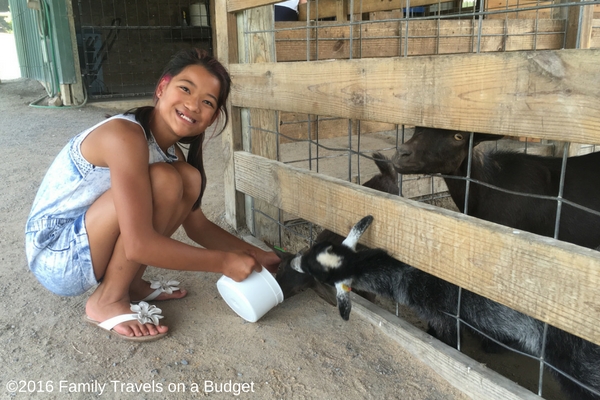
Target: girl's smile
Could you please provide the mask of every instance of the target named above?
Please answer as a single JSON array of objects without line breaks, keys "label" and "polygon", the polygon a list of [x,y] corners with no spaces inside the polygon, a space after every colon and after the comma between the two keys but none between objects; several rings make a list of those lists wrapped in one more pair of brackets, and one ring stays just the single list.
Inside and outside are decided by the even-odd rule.
[{"label": "girl's smile", "polygon": [[197,123],[196,122],[196,120],[192,118],[187,116],[182,112],[178,110],[176,110],[177,114],[183,119],[191,124]]}]

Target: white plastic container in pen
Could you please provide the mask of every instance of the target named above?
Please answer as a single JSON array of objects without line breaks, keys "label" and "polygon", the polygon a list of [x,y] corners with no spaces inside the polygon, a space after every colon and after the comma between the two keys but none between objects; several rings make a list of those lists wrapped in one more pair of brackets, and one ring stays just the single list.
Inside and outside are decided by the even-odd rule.
[{"label": "white plastic container in pen", "polygon": [[243,281],[237,282],[226,276],[222,276],[217,282],[217,287],[220,294],[231,309],[248,322],[256,322],[270,310],[283,301],[284,297],[281,288],[275,279],[267,269],[264,267],[260,273],[254,271]]}]

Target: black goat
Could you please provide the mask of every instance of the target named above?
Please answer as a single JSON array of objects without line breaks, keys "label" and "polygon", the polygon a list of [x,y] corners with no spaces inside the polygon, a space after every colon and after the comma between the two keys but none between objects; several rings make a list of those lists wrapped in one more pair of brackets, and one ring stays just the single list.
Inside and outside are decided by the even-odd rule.
[{"label": "black goat", "polygon": [[[336,287],[338,307],[343,319],[348,320],[351,309],[349,289],[360,289],[389,298],[409,307],[434,328],[440,340],[456,348],[457,330],[455,319],[450,315],[457,315],[458,287],[434,276],[395,259],[379,248],[355,252],[355,245],[374,218],[367,216],[357,223],[341,245],[325,242],[315,244],[304,254],[298,256],[291,261],[291,267],[297,271],[310,275],[319,281]],[[462,320],[493,339],[539,358],[543,350],[546,362],[600,393],[600,346],[553,327],[548,327],[545,349],[541,349],[544,326],[542,322],[474,293],[462,290],[460,315]],[[569,379],[553,370],[563,389],[573,400],[596,399],[600,398]]]},{"label": "black goat", "polygon": [[[557,196],[559,192],[562,158],[540,156],[504,151],[474,152],[471,167],[471,178],[514,192],[550,196]],[[469,133],[440,129],[417,127],[412,138],[398,148],[393,160],[394,168],[401,174],[438,173],[463,177],[467,176],[467,160],[469,149]],[[470,188],[467,214],[482,219],[518,229],[550,237],[554,237],[557,201],[517,195],[499,191],[473,182]],[[587,155],[568,158],[564,183],[563,198],[569,201],[596,211],[600,211],[600,153],[592,153]],[[600,217],[563,202],[560,217],[559,239],[589,248],[596,248],[600,242]],[[450,193],[457,207],[464,212],[466,182],[462,179],[444,178]],[[474,133],[474,146],[484,141],[497,140],[503,136]]]},{"label": "black goat", "polygon": [[[289,253],[285,253],[275,250],[282,261],[275,278],[278,282],[286,299],[308,288],[314,289],[323,298],[330,303],[335,306],[336,302],[334,293],[332,288],[323,285],[310,276],[305,274],[301,274],[290,268],[289,262],[295,255]],[[374,152],[372,157],[380,172],[363,184],[363,186],[395,195],[399,195],[398,179],[398,175],[388,158],[378,152]],[[341,244],[344,238],[328,230],[324,230],[316,237],[315,243],[326,241],[338,244]],[[372,301],[374,296],[366,294],[360,294]]]}]

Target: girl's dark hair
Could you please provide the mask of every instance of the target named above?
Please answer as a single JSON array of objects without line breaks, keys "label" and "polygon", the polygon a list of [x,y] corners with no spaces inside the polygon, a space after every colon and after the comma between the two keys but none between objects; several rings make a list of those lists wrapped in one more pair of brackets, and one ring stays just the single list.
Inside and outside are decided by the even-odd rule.
[{"label": "girl's dark hair", "polygon": [[[167,65],[158,81],[159,83],[164,79],[170,79],[180,73],[187,67],[191,65],[198,65],[203,67],[220,82],[220,92],[217,101],[216,108],[220,113],[219,117],[224,116],[224,122],[218,135],[220,135],[228,123],[229,117],[226,105],[227,98],[230,92],[231,80],[228,72],[222,64],[205,50],[201,49],[192,49],[179,51],[170,61]],[[178,142],[184,144],[189,144],[187,162],[199,170],[202,180],[201,190],[198,198],[191,210],[196,210],[200,205],[206,186],[206,175],[203,163],[203,144],[205,136],[205,131],[196,136],[184,138]],[[126,114],[133,114],[144,129],[146,136],[150,138],[150,118],[154,107],[149,106],[132,109],[126,112]],[[157,101],[156,92],[153,100]]]}]

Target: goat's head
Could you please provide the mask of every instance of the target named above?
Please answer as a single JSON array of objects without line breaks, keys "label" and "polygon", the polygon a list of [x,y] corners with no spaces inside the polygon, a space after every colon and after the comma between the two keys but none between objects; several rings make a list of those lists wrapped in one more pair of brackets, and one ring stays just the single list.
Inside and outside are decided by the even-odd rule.
[{"label": "goat's head", "polygon": [[[466,132],[451,130],[420,127],[416,127],[411,139],[399,146],[392,160],[393,165],[397,172],[405,174],[432,173],[452,174],[456,172],[468,155],[470,134]],[[499,140],[502,136],[489,134],[475,133],[473,139],[473,147],[484,141]]]},{"label": "goat's head", "polygon": [[295,253],[290,253],[281,251],[273,247],[274,252],[278,255],[281,260],[276,276],[277,281],[282,290],[285,300],[315,285],[315,281],[313,277],[308,275],[299,273],[291,268],[290,264],[296,255]]},{"label": "goat's head", "polygon": [[313,246],[305,253],[297,256],[292,260],[290,265],[295,271],[309,275],[321,282],[335,286],[338,308],[343,319],[348,321],[351,308],[350,296],[349,294],[352,281],[352,271],[345,268],[348,259],[352,257],[356,250],[356,246],[360,238],[373,221],[373,216],[367,216],[362,219],[353,227],[348,235],[341,245],[337,245],[329,242],[324,242],[318,243]]}]

